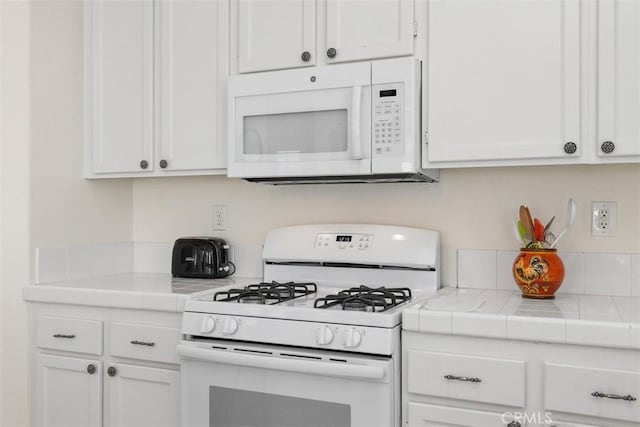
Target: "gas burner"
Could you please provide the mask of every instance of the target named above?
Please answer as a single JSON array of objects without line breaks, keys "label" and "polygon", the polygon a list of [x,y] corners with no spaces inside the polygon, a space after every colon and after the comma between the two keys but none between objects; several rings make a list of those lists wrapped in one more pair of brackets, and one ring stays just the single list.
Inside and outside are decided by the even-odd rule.
[{"label": "gas burner", "polygon": [[325,308],[337,307],[347,311],[355,311],[382,312],[405,302],[411,299],[411,290],[408,288],[385,288],[387,287],[372,288],[365,286],[356,287],[340,291],[336,294],[316,299],[314,303],[314,308]]},{"label": "gas burner", "polygon": [[252,284],[240,289],[232,289],[225,291],[218,292],[214,294],[213,301],[232,302],[258,304],[275,304],[283,302],[307,295],[316,293],[318,287],[313,283],[299,283],[293,282],[281,283],[274,281],[270,283],[264,283]]}]

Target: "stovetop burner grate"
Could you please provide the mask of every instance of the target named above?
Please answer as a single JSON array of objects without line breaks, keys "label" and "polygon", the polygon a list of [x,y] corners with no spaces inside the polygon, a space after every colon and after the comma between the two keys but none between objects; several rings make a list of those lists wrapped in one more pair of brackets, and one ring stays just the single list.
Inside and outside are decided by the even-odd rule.
[{"label": "stovetop burner grate", "polygon": [[317,292],[317,288],[315,283],[303,283],[291,282],[281,283],[274,281],[270,283],[261,283],[249,285],[241,289],[230,289],[226,291],[221,291],[214,294],[213,301],[261,304],[275,304],[283,302],[307,295],[313,294]]},{"label": "stovetop burner grate", "polygon": [[382,312],[405,302],[411,299],[411,290],[408,288],[388,288],[384,287],[372,288],[365,286],[361,286],[340,291],[336,294],[316,299],[314,303],[314,308],[328,308],[337,307],[349,311],[359,311]]}]

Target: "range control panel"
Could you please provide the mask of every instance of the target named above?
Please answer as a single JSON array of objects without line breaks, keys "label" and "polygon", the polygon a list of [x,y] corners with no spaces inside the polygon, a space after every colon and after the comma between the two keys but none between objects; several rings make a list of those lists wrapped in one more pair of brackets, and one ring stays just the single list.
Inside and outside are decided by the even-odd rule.
[{"label": "range control panel", "polygon": [[353,250],[358,251],[370,249],[373,243],[373,234],[344,234],[322,233],[316,234],[315,247],[321,249],[327,248],[343,250]]},{"label": "range control panel", "polygon": [[375,85],[373,91],[373,127],[372,132],[374,143],[374,156],[378,157],[385,156],[401,156],[403,153],[403,104],[402,84],[386,84],[384,85]]}]

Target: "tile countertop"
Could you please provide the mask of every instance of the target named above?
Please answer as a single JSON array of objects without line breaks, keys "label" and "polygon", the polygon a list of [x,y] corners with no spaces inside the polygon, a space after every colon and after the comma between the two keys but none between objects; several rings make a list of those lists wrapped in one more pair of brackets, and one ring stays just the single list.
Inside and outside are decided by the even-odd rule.
[{"label": "tile countertop", "polygon": [[551,300],[523,299],[519,291],[507,291],[453,288],[443,288],[426,301],[408,308],[403,313],[403,329],[409,331],[535,341],[608,347],[640,349],[640,297],[618,297],[575,294],[560,294]]},{"label": "tile countertop", "polygon": [[224,286],[235,284],[239,286],[259,282],[260,278],[253,278],[233,277],[221,279],[195,279],[173,278],[170,274],[158,273],[125,273],[120,274],[32,285],[25,287],[23,291],[23,300],[30,302],[53,303],[121,308],[178,312],[182,312],[189,296],[194,293]]}]

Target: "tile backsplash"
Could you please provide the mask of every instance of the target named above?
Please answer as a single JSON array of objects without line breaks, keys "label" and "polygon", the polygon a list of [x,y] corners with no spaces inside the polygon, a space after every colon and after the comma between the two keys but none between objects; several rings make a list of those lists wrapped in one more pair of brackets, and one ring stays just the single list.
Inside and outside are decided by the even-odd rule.
[{"label": "tile backsplash", "polygon": [[133,242],[118,242],[116,243],[104,243],[69,247],[51,248],[36,248],[35,283],[45,283],[81,279],[106,275],[133,272]]},{"label": "tile backsplash", "polygon": [[[640,296],[640,254],[564,252],[558,252],[565,267],[565,279],[557,293],[565,293],[622,296]],[[459,288],[499,289],[510,290],[517,289],[512,276],[512,264],[518,252],[514,251],[461,249],[457,250],[457,272]]]},{"label": "tile backsplash", "polygon": [[[170,274],[173,243],[153,242],[117,242],[62,248],[36,248],[36,262],[35,283],[45,283],[132,272]],[[559,252],[565,267],[565,279],[557,293],[623,296],[640,296],[640,254]],[[457,288],[468,288],[508,290],[517,289],[511,274],[512,263],[518,252],[511,250],[491,250],[457,249]],[[238,267],[235,275],[241,277],[262,277],[262,245],[239,245],[231,247],[230,258]]]},{"label": "tile backsplash", "polygon": [[[47,283],[89,278],[93,277],[133,272],[140,273],[159,273],[170,274],[173,243],[153,242],[116,242],[68,247],[50,248],[36,248],[35,283]],[[262,277],[262,245],[240,245],[231,247],[230,258],[237,266],[236,276],[243,277]]]}]

